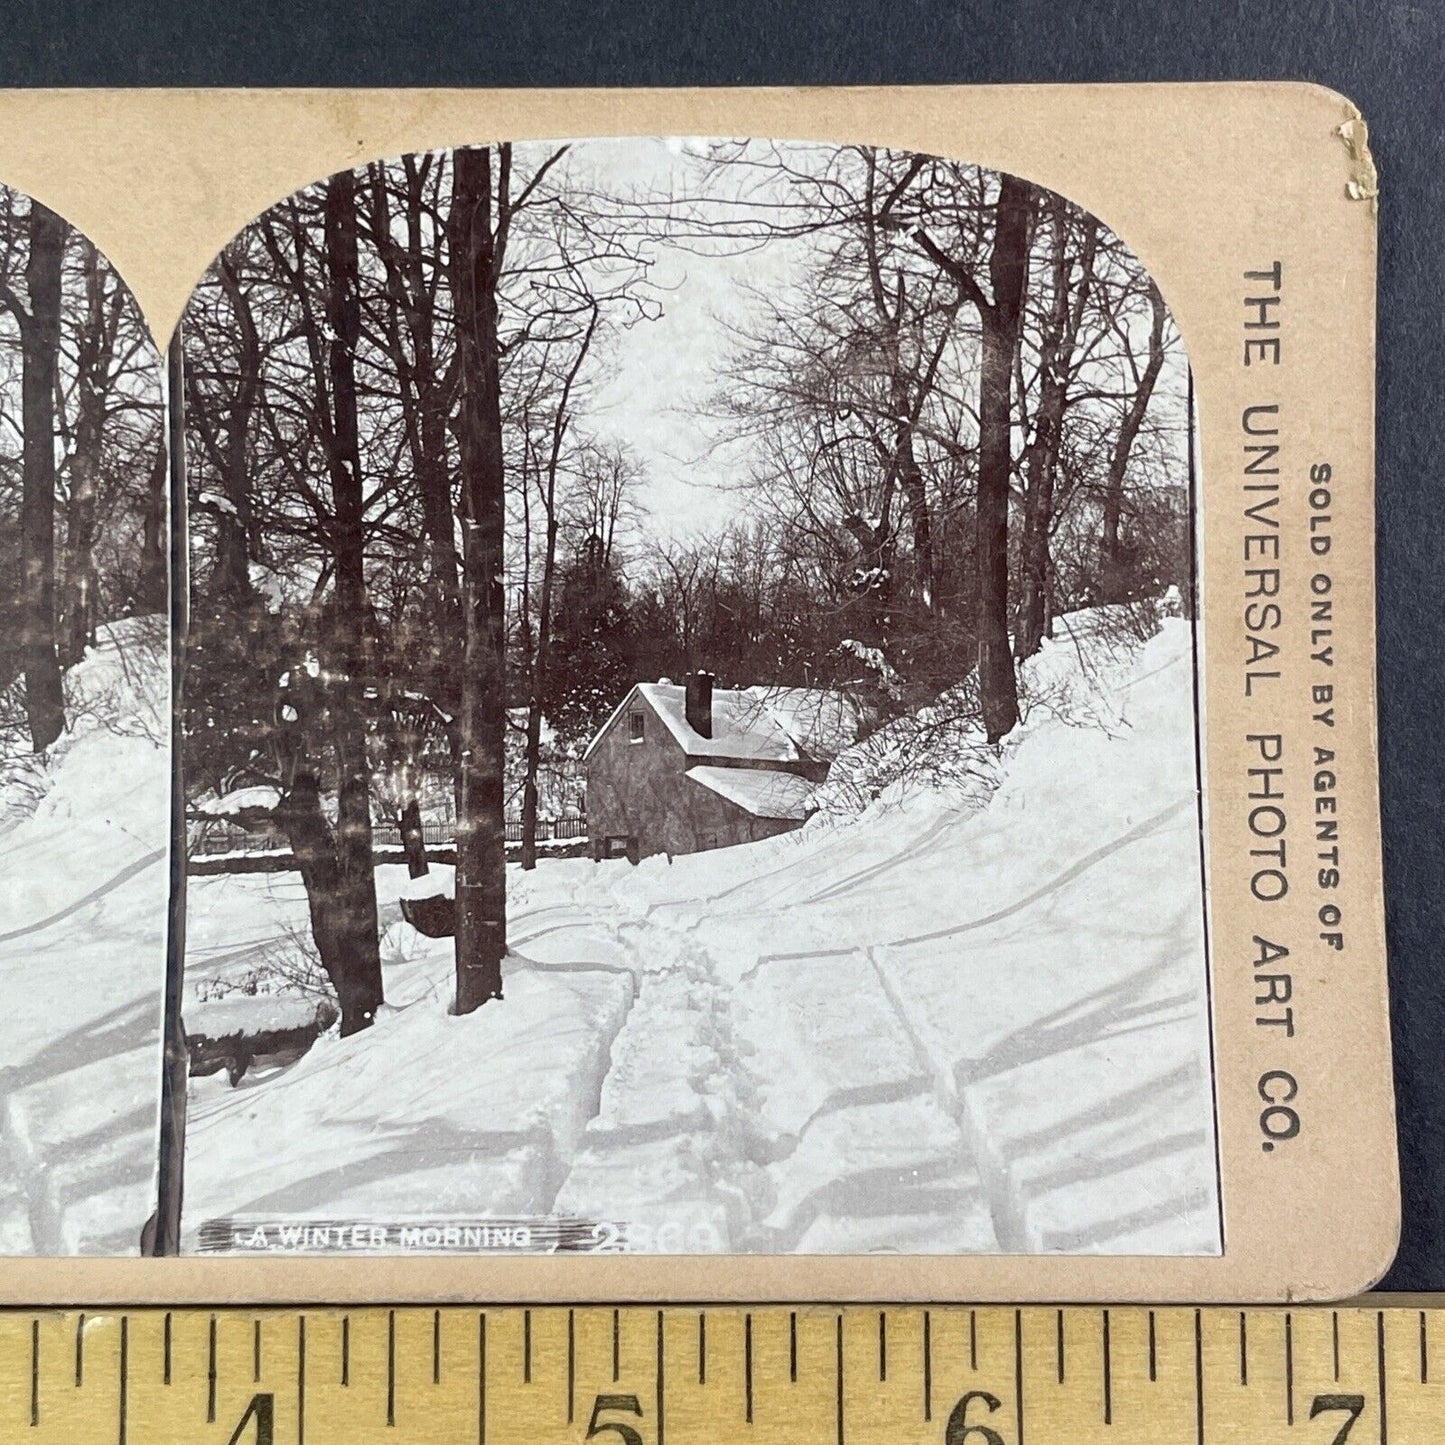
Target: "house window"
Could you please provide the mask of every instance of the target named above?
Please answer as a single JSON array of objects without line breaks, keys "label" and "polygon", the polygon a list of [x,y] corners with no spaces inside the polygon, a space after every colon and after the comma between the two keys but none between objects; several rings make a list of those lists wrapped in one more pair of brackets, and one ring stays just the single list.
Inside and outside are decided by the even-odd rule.
[{"label": "house window", "polygon": [[629,714],[629,742],[634,743],[643,742],[645,735],[645,714],[640,711],[634,711]]}]

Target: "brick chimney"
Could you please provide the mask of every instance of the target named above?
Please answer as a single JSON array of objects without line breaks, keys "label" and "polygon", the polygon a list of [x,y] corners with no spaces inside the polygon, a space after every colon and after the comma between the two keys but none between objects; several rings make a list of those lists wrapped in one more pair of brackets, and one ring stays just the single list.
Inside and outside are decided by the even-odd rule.
[{"label": "brick chimney", "polygon": [[709,739],[713,736],[712,711],[713,675],[702,670],[688,675],[685,684],[685,716],[688,724],[698,735]]}]

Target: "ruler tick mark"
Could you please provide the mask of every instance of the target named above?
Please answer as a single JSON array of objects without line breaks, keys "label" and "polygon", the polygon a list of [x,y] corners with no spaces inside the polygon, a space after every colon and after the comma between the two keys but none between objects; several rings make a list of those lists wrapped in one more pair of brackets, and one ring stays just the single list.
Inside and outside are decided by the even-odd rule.
[{"label": "ruler tick mark", "polygon": [[79,1389],[83,1384],[84,1347],[85,1313],[80,1313],[77,1321],[75,1351],[75,1385]]},{"label": "ruler tick mark", "polygon": [[1024,1445],[1024,1384],[1023,1361],[1022,1314],[1020,1309],[1015,1310],[1015,1397],[1018,1445]]},{"label": "ruler tick mark", "polygon": [[434,1310],[433,1317],[432,1346],[432,1376],[433,1384],[439,1384],[441,1377],[441,1315],[439,1310]]},{"label": "ruler tick mark", "polygon": [[1111,1354],[1110,1311],[1106,1308],[1102,1314],[1102,1358],[1103,1380],[1103,1417],[1105,1425],[1112,1425],[1112,1375]]},{"label": "ruler tick mark", "polygon": [[306,1350],[306,1318],[303,1314],[298,1317],[297,1352],[297,1445],[304,1445],[305,1425]]},{"label": "ruler tick mark", "polygon": [[350,1326],[349,1315],[343,1316],[341,1330],[341,1375],[340,1382],[342,1386],[349,1386],[349,1362]]},{"label": "ruler tick mark", "polygon": [[614,1383],[620,1379],[620,1313],[619,1309],[614,1309],[612,1317],[612,1379]]},{"label": "ruler tick mark", "polygon": [[1388,1445],[1388,1410],[1385,1341],[1385,1324],[1383,1311],[1377,1311],[1377,1365],[1380,1425],[1380,1445]]},{"label": "ruler tick mark", "polygon": [[1419,1313],[1420,1351],[1420,1384],[1429,1384],[1428,1340],[1427,1329],[1427,1313],[1422,1309]]},{"label": "ruler tick mark", "polygon": [[1196,1445],[1205,1445],[1205,1413],[1203,1375],[1202,1321],[1200,1310],[1196,1309],[1194,1315],[1195,1375],[1196,1415]]},{"label": "ruler tick mark", "polygon": [[524,1313],[523,1368],[523,1383],[530,1383],[532,1374],[531,1362],[532,1346],[532,1311],[528,1308]]},{"label": "ruler tick mark", "polygon": [[923,1408],[925,1421],[931,1420],[931,1392],[932,1376],[931,1353],[931,1318],[929,1310],[925,1310],[923,1316]]},{"label": "ruler tick mark", "polygon": [[656,1409],[657,1445],[664,1445],[665,1360],[664,1313],[660,1308],[656,1314]]},{"label": "ruler tick mark", "polygon": [[790,1311],[790,1342],[789,1349],[790,1371],[790,1383],[797,1383],[797,1318],[796,1311]]},{"label": "ruler tick mark", "polygon": [[879,1357],[879,1382],[887,1382],[887,1349],[886,1326],[886,1312],[880,1311],[878,1318]]},{"label": "ruler tick mark", "polygon": [[700,1312],[698,1316],[698,1376],[699,1384],[706,1384],[706,1312]]},{"label": "ruler tick mark", "polygon": [[1152,1383],[1157,1381],[1156,1321],[1154,1311],[1150,1310],[1148,1316],[1148,1348],[1149,1378]]},{"label": "ruler tick mark", "polygon": [[30,1413],[29,1422],[32,1429],[39,1426],[40,1333],[40,1324],[38,1319],[33,1319],[31,1331],[31,1371],[30,1394]]},{"label": "ruler tick mark", "polygon": [[1065,1380],[1065,1328],[1063,1311],[1059,1308],[1056,1312],[1056,1366],[1058,1383],[1063,1384]]},{"label": "ruler tick mark", "polygon": [[569,1308],[567,1319],[567,1420],[569,1424],[574,1423],[575,1417],[575,1311]]},{"label": "ruler tick mark", "polygon": [[978,1367],[977,1362],[977,1324],[976,1311],[971,1309],[969,1313],[969,1343],[970,1369],[976,1371]]},{"label": "ruler tick mark", "polygon": [[262,1328],[260,1319],[253,1320],[253,1383],[259,1382],[262,1374]]},{"label": "ruler tick mark", "polygon": [[169,1311],[164,1315],[163,1332],[163,1384],[169,1386],[172,1381],[172,1315]]},{"label": "ruler tick mark", "polygon": [[1239,1373],[1240,1383],[1243,1387],[1248,1385],[1247,1317],[1245,1311],[1239,1311]]},{"label": "ruler tick mark", "polygon": [[209,1320],[208,1341],[208,1363],[207,1370],[208,1384],[207,1407],[207,1423],[214,1423],[216,1416],[217,1348],[217,1317],[212,1313]]},{"label": "ruler tick mark", "polygon": [[485,1312],[480,1312],[478,1318],[478,1445],[485,1445],[487,1424],[487,1318]]},{"label": "ruler tick mark", "polygon": [[388,1427],[395,1427],[395,1376],[396,1354],[395,1327],[395,1310],[389,1310],[387,1320],[387,1377],[386,1400],[386,1423]]},{"label": "ruler tick mark", "polygon": [[836,1435],[837,1445],[845,1445],[844,1390],[845,1386],[844,1361],[843,1316],[840,1314],[836,1316],[835,1339],[836,1365]]},{"label": "ruler tick mark", "polygon": [[1288,1311],[1285,1316],[1285,1376],[1286,1398],[1286,1424],[1293,1427],[1294,1421],[1293,1341],[1292,1316]]},{"label": "ruler tick mark", "polygon": [[1339,1319],[1337,1311],[1332,1311],[1332,1348],[1333,1378],[1336,1383],[1340,1378],[1340,1353],[1339,1330]]},{"label": "ruler tick mark", "polygon": [[129,1346],[128,1335],[128,1316],[122,1315],[120,1329],[118,1406],[118,1445],[126,1445],[127,1439]]},{"label": "ruler tick mark", "polygon": [[745,1317],[744,1348],[745,1400],[745,1418],[747,1423],[751,1424],[753,1419],[753,1349],[752,1316],[749,1312]]}]

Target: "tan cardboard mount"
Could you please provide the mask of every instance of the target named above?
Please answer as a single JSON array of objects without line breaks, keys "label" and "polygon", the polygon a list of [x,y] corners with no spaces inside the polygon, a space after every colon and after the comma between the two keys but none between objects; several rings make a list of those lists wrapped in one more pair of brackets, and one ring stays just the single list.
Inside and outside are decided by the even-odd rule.
[{"label": "tan cardboard mount", "polygon": [[[700,1257],[8,1259],[0,1262],[0,1303],[723,1300],[1318,1300],[1363,1290],[1387,1267],[1397,1240],[1398,1200],[1384,954],[1375,731],[1373,440],[1376,180],[1359,113],[1339,94],[1298,83],[1193,86],[513,91],[45,91],[0,93],[0,181],[33,194],[82,229],[119,268],[163,344],[212,256],[246,223],[289,192],[353,164],[415,150],[486,141],[666,134],[748,136],[870,143],[962,158],[1054,188],[1101,218],[1139,255],[1167,298],[1194,366],[1200,419],[1205,770],[1213,1018],[1225,1236],[1223,1257]],[[1277,684],[1248,693],[1245,411],[1278,405],[1284,611]],[[1255,896],[1250,767],[1259,765],[1265,734],[1282,753],[1291,889],[1277,902]],[[1295,1033],[1257,1023],[1256,934],[1291,947]],[[1280,268],[1280,362],[1246,364],[1247,274]],[[1337,799],[1342,885],[1325,894],[1315,885],[1315,798],[1324,790]],[[1311,467],[1329,464],[1328,495],[1312,495]],[[1328,554],[1311,551],[1311,536],[1328,531]],[[1334,724],[1317,721],[1327,685]],[[1311,601],[1333,602],[1323,622]]]}]

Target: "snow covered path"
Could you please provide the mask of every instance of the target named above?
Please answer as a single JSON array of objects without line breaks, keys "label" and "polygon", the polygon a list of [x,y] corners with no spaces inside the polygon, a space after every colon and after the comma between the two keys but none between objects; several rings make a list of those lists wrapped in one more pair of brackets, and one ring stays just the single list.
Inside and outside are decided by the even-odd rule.
[{"label": "snow covered path", "polygon": [[[514,871],[505,1000],[463,1020],[446,1016],[451,951],[393,922],[387,933],[387,1011],[374,1030],[344,1041],[328,1036],[291,1068],[229,1087],[218,1077],[195,1083],[188,1171],[188,1228],[214,1216],[576,1215],[599,1223],[598,1242],[644,1250],[1217,1252],[1219,1235],[1186,626],[1176,623],[1095,687],[1112,709],[1097,727],[1068,726],[1042,708],[1013,738],[989,803],[932,794],[753,845],[640,865],[550,859],[529,876]],[[305,918],[299,890],[256,876],[194,880],[197,969],[213,967],[226,939],[285,933]],[[380,869],[379,896],[397,898],[402,870]]]}]

